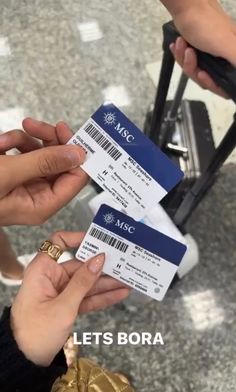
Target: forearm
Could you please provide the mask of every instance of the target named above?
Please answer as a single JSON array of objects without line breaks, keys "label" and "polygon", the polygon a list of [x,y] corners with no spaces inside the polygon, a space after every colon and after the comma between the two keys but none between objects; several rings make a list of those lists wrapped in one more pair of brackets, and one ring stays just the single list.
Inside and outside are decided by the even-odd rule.
[{"label": "forearm", "polygon": [[196,9],[200,9],[205,6],[209,5],[214,6],[219,6],[218,1],[216,0],[160,0],[163,4],[168,10],[172,16],[173,18],[177,15],[192,9],[192,8]]},{"label": "forearm", "polygon": [[11,392],[15,391],[24,392],[29,390],[41,392],[49,392],[55,380],[64,373],[66,372],[67,368],[63,351],[60,352],[55,358],[52,364],[48,367],[40,367],[29,361],[19,349],[11,331],[10,322],[10,309],[5,309],[0,320],[0,388],[1,392]]}]

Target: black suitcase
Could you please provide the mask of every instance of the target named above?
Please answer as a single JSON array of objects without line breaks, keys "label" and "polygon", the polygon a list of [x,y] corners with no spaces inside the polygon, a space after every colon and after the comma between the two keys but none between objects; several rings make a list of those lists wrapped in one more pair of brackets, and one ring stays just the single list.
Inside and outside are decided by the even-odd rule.
[{"label": "black suitcase", "polygon": [[[144,131],[184,172],[184,179],[163,199],[162,204],[177,226],[184,232],[185,223],[195,208],[208,190],[212,186],[221,166],[233,150],[236,144],[236,119],[232,124],[219,146],[215,149],[211,126],[206,106],[203,102],[198,101],[182,100],[188,79],[183,73],[182,75],[174,99],[170,101],[166,101],[174,65],[174,58],[169,49],[170,43],[174,42],[179,35],[173,23],[169,22],[163,26],[164,39],[163,44],[164,54],[157,93],[153,109],[148,111],[145,122]],[[236,69],[225,60],[208,55],[196,49],[199,67],[208,72],[219,86],[223,88],[236,103]]]},{"label": "black suitcase", "polygon": [[[215,152],[215,148],[210,121],[206,106],[202,101],[183,100],[179,108],[175,121],[171,126],[169,136],[162,149],[181,169],[184,173],[184,180],[178,185],[166,196],[162,202],[163,206],[171,217],[175,212],[183,200],[186,194],[196,181],[203,173],[206,169],[212,157]],[[151,122],[153,112],[149,111],[147,115],[144,127],[144,131],[147,135],[150,134]],[[165,119],[173,102],[167,100],[164,115]]]}]

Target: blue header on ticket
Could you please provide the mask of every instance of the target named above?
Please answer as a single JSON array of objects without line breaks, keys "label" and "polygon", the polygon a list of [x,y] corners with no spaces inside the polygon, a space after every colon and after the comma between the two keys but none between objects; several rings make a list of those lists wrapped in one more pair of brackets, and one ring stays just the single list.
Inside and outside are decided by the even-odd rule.
[{"label": "blue header on ticket", "polygon": [[180,263],[187,249],[185,245],[163,234],[162,233],[147,226],[118,211],[113,208],[103,204],[99,210],[93,221],[96,224],[112,232],[142,248],[157,255],[162,258],[178,266]]},{"label": "blue header on ticket", "polygon": [[151,176],[168,192],[180,181],[183,176],[183,172],[146,136],[115,106],[112,104],[104,104],[92,115],[92,119],[114,139],[133,159],[137,161],[140,166]]}]

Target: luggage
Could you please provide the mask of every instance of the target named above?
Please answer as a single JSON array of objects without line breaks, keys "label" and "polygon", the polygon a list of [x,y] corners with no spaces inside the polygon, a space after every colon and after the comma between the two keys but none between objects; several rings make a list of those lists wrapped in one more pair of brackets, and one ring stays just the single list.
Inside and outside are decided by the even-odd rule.
[{"label": "luggage", "polygon": [[[179,35],[173,23],[169,22],[163,26],[164,39],[163,48],[164,52],[158,88],[153,110],[148,110],[143,131],[184,171],[184,179],[162,201],[162,205],[178,227],[184,231],[185,224],[193,211],[212,185],[222,165],[236,146],[236,119],[232,124],[219,146],[215,149],[211,126],[206,106],[203,102],[182,99],[188,79],[183,73],[173,101],[166,101],[174,65],[174,58],[169,49],[170,43],[174,42]],[[217,84],[225,90],[232,100],[236,103],[236,69],[225,60],[209,55],[196,49],[199,67],[208,72]]]},{"label": "luggage", "polygon": [[[173,216],[175,212],[180,205],[186,194],[195,182],[203,173],[209,163],[211,158],[215,152],[215,147],[212,134],[212,130],[206,106],[203,102],[183,100],[178,111],[177,117],[174,123],[170,127],[170,133],[168,138],[162,149],[184,172],[184,180],[172,190],[165,198],[162,203],[163,207],[166,209],[170,216]],[[148,111],[144,131],[148,135],[151,125],[152,111]],[[172,102],[167,100],[164,118],[168,115]]]}]

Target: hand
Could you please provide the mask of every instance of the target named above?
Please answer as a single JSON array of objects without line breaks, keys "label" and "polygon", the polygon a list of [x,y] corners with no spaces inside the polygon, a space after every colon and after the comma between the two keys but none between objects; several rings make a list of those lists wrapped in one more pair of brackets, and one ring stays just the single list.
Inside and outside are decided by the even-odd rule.
[{"label": "hand", "polygon": [[229,99],[228,95],[225,92],[222,88],[217,85],[207,72],[202,70],[198,67],[196,51],[192,48],[188,47],[187,42],[180,36],[176,41],[176,42],[170,45],[170,49],[176,61],[182,68],[184,73],[201,87],[204,89],[207,89],[216,94],[224,98]]},{"label": "hand", "polygon": [[[24,224],[33,225],[42,223],[64,206],[85,186],[88,180],[88,175],[79,167],[85,159],[85,152],[81,147],[72,145],[65,145],[73,134],[67,125],[61,122],[54,126],[41,122],[30,119],[24,119],[23,126],[25,132],[17,130],[8,132],[0,136],[0,225]],[[18,149],[22,154],[12,156],[5,155],[6,152],[13,147]],[[35,138],[41,139],[41,143],[37,140]]]},{"label": "hand", "polygon": [[177,12],[172,14],[176,26],[183,38],[178,38],[175,44],[171,44],[171,50],[176,60],[183,69],[185,73],[202,87],[208,89],[221,96],[227,97],[226,93],[218,86],[206,72],[199,69],[197,65],[197,60],[195,51],[187,46],[186,41],[194,47],[203,51],[219,57],[223,57],[231,63],[236,66],[236,25],[230,17],[226,14],[217,1],[206,1],[202,2],[197,2],[192,5],[188,2],[189,6],[183,7]]},{"label": "hand", "polygon": [[[74,260],[59,265],[45,253],[39,253],[26,270],[23,282],[11,309],[11,323],[14,336],[19,348],[25,355],[29,359],[37,365],[48,366],[64,344],[72,330],[74,322],[78,314],[94,310],[103,309],[123,299],[128,295],[130,290],[118,281],[106,276],[100,277],[105,257],[102,253],[84,263]],[[51,241],[64,249],[68,247],[78,247],[84,237],[82,233],[59,232],[53,235]]]}]

